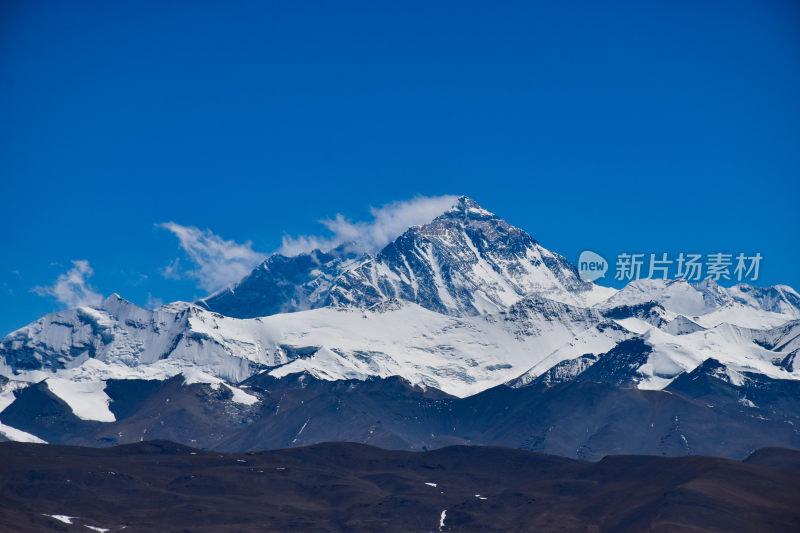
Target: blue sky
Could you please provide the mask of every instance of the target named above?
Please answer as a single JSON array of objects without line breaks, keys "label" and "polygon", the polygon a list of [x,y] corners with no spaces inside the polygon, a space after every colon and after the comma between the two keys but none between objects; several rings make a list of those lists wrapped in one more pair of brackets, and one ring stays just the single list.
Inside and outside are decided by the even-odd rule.
[{"label": "blue sky", "polygon": [[464,193],[573,261],[587,247],[609,257],[621,252],[759,252],[764,256],[759,284],[786,283],[800,288],[797,208],[800,166],[800,10],[794,2],[532,2],[395,2],[172,2],[11,2],[0,6],[0,246],[0,336],[70,302],[53,283],[71,270],[90,296],[116,292],[141,305],[203,296],[216,279],[180,247],[177,234],[206,248],[192,249],[201,262],[222,253],[239,270],[259,255],[279,250],[284,236],[327,235],[319,220],[342,215],[353,221],[371,221],[370,208],[417,197]]}]

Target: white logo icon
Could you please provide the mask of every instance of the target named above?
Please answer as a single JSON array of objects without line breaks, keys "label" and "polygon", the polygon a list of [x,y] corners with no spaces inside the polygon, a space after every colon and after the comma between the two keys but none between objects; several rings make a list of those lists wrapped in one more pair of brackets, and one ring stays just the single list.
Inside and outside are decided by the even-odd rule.
[{"label": "white logo icon", "polygon": [[578,268],[580,277],[584,281],[590,282],[605,276],[608,269],[608,263],[603,257],[598,254],[591,251],[584,251],[579,255]]}]

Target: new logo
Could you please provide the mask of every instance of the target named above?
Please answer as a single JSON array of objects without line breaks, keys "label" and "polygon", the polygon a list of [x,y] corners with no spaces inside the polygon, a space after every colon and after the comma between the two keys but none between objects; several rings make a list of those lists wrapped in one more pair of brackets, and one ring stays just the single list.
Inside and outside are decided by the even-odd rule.
[{"label": "new logo", "polygon": [[594,281],[604,276],[608,269],[608,263],[603,257],[596,253],[591,251],[583,251],[579,257],[578,266],[579,274],[582,280],[589,282]]}]

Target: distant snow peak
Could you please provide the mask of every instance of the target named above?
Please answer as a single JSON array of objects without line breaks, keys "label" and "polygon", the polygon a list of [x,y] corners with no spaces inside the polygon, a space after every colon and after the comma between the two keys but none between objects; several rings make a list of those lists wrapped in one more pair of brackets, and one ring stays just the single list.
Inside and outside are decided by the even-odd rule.
[{"label": "distant snow peak", "polygon": [[451,218],[476,219],[481,220],[497,218],[497,216],[479,205],[473,200],[465,196],[459,196],[451,207],[437,218]]},{"label": "distant snow peak", "polygon": [[727,289],[727,292],[733,300],[744,305],[761,309],[765,311],[787,314],[800,318],[800,296],[795,290],[788,286],[784,285],[777,285],[769,287],[757,287],[745,284],[738,284]]},{"label": "distant snow peak", "polygon": [[[762,288],[739,284],[727,289],[710,279],[706,279],[698,283],[691,283],[685,280],[640,279],[631,282],[601,305],[607,308],[625,305],[637,305],[650,301],[658,301],[666,310],[691,318],[705,316],[705,322],[697,322],[704,327],[713,326],[725,321],[748,327],[770,327],[776,325],[788,317],[800,318],[800,297],[790,287],[780,286]],[[761,313],[753,313],[754,309]]]}]

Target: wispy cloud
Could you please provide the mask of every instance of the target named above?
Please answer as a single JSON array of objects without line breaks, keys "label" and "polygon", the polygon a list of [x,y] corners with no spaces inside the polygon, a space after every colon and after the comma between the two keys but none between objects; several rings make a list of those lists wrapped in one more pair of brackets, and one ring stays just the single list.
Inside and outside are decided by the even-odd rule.
[{"label": "wispy cloud", "polygon": [[254,251],[250,240],[242,244],[223,239],[209,230],[203,230],[190,226],[183,226],[173,222],[169,222],[156,225],[173,233],[179,240],[180,245],[195,267],[185,271],[181,270],[179,258],[172,261],[161,271],[165,277],[175,279],[185,276],[194,278],[202,289],[212,292],[241,279],[259,262],[264,258],[264,254]]},{"label": "wispy cloud", "polygon": [[59,276],[52,286],[39,286],[32,289],[37,295],[54,297],[67,308],[73,308],[88,305],[99,305],[103,300],[103,296],[99,293],[88,283],[88,279],[95,273],[87,260],[72,261],[73,267],[65,273]]},{"label": "wispy cloud", "polygon": [[148,293],[146,307],[148,309],[155,309],[163,305],[163,300],[157,297],[153,297],[151,293]]},{"label": "wispy cloud", "polygon": [[[372,220],[353,222],[339,213],[333,218],[320,221],[328,231],[328,235],[305,235],[297,237],[285,236],[278,252],[290,256],[316,249],[329,250],[345,243],[351,243],[356,250],[370,252],[380,249],[411,226],[426,223],[442,213],[454,203],[457,197],[453,196],[421,197],[390,203],[378,208],[371,208]],[[173,233],[179,240],[180,245],[192,266],[185,266],[182,258],[174,258],[160,271],[164,277],[169,279],[194,278],[199,287],[209,292],[213,292],[244,278],[266,255],[253,250],[251,241],[240,243],[222,238],[210,230],[169,222],[156,225]]]},{"label": "wispy cloud", "polygon": [[355,247],[361,251],[374,251],[380,249],[398,236],[411,226],[425,224],[448,209],[457,200],[456,196],[445,195],[434,197],[419,196],[410,200],[393,202],[380,207],[370,209],[372,220],[353,222],[339,213],[333,218],[320,221],[331,234],[326,236],[305,235],[296,237],[284,236],[279,253],[291,256],[317,249],[328,250],[345,243],[354,243]]},{"label": "wispy cloud", "polygon": [[180,270],[180,258],[175,258],[166,265],[161,271],[164,278],[171,279],[181,279]]}]

